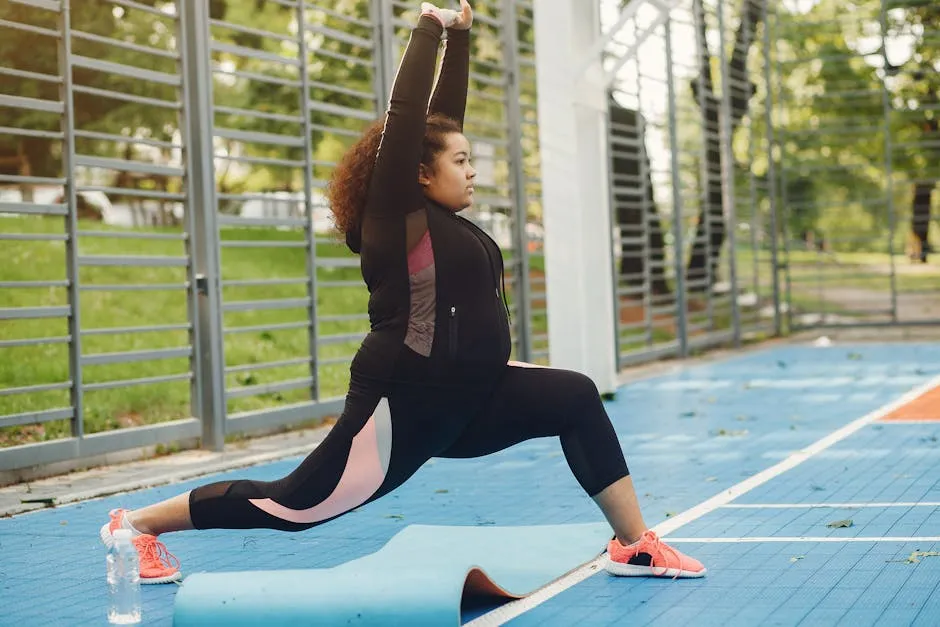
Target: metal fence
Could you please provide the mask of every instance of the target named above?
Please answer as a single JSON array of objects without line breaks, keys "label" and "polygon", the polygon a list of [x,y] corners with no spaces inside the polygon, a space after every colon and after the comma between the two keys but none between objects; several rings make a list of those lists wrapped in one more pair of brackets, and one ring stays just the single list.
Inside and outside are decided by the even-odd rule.
[{"label": "metal fence", "polygon": [[[139,447],[207,446],[217,450],[236,433],[269,430],[338,413],[348,379],[348,363],[368,329],[367,296],[357,264],[332,229],[323,189],[341,152],[382,112],[409,26],[416,20],[416,2],[289,0],[206,2],[199,0],[15,0],[0,8],[0,225],[4,271],[0,289],[0,472],[91,457]],[[489,231],[506,251],[517,359],[545,360],[546,355],[544,276],[540,272],[532,3],[521,0],[481,0],[473,4],[476,18],[468,125],[479,172],[477,204],[471,218]]]},{"label": "metal fence", "polygon": [[[351,356],[367,330],[366,295],[356,260],[332,231],[323,189],[342,151],[381,113],[417,6],[396,0],[211,0],[12,0],[0,6],[0,241],[3,247],[0,306],[0,472],[142,447],[202,444],[216,449],[236,434],[299,424],[340,411]],[[835,0],[600,0],[609,109],[611,236],[614,248],[618,367],[813,327],[940,323],[940,269],[929,242],[937,240],[940,91],[940,10],[929,0],[862,0],[847,6]],[[470,217],[491,233],[505,251],[516,358],[546,362],[548,351],[532,1],[476,0],[468,119],[480,191]]]},{"label": "metal fence", "polygon": [[668,356],[685,356],[700,348],[808,328],[886,324],[936,324],[940,319],[940,268],[915,257],[929,251],[927,229],[936,229],[937,209],[931,210],[931,191],[938,180],[937,81],[927,69],[940,61],[940,11],[933,2],[876,0],[845,5],[831,1],[722,0],[637,0],[622,8],[610,3],[604,26],[606,32],[605,63],[610,100],[609,139],[620,366]]}]

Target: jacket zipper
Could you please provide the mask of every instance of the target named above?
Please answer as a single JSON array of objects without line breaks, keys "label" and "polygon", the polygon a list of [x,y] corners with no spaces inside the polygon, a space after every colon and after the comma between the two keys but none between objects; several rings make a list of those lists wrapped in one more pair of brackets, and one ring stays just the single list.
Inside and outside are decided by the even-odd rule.
[{"label": "jacket zipper", "polygon": [[449,314],[449,356],[452,358],[456,357],[457,350],[458,332],[457,323],[458,325],[457,314],[457,310],[455,306],[451,306]]},{"label": "jacket zipper", "polygon": [[[454,218],[464,223],[475,233],[480,237],[484,238],[490,242],[498,249],[499,247],[489,235],[470,220],[459,216],[453,215]],[[511,320],[508,304],[505,293],[505,285],[503,291],[503,298],[500,300],[500,291],[497,279],[494,276],[494,283],[496,290],[497,301],[502,300],[502,305],[507,316],[507,320]],[[501,254],[498,255],[499,263],[499,276],[504,279],[504,273],[505,269]],[[484,243],[484,249],[489,259],[492,267],[493,264],[491,255],[488,247]]]}]

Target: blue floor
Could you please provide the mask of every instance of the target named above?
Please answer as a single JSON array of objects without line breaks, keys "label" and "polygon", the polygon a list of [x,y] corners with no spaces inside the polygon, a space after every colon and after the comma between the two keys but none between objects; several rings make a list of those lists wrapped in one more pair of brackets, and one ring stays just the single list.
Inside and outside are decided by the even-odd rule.
[{"label": "blue floor", "polygon": [[[624,386],[608,409],[627,456],[647,522],[652,525],[697,504],[940,374],[940,344],[773,348]],[[703,624],[892,624],[934,624],[940,613],[940,557],[925,557],[915,564],[904,561],[915,551],[938,551],[940,546],[898,542],[762,543],[681,544],[710,567],[709,577],[700,581],[623,580],[597,574],[512,621],[511,625]],[[261,531],[208,531],[168,535],[162,538],[183,563],[184,572],[332,566],[375,551],[408,524],[518,525],[600,521],[603,517],[573,479],[556,440],[531,441],[490,457],[471,460],[433,460],[394,494],[313,530],[296,534]],[[228,477],[270,479],[285,475],[298,463],[298,458],[193,481],[0,520],[0,625],[102,625],[106,609],[104,554],[96,536],[109,508],[142,506],[209,481]],[[940,425],[873,425],[738,499],[735,503],[822,503],[940,501]],[[675,537],[814,536],[940,536],[940,511],[923,507],[846,510],[719,509],[673,533]],[[145,625],[170,625],[175,585],[144,588]],[[851,517],[854,527],[832,530],[825,523]]]}]

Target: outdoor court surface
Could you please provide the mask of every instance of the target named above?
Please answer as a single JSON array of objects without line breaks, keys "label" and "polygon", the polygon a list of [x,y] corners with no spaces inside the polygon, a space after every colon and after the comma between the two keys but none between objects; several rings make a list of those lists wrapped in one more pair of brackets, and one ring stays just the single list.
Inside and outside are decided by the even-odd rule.
[{"label": "outdoor court surface", "polygon": [[[585,566],[526,600],[501,607],[497,613],[465,616],[472,624],[553,625],[940,625],[940,343],[771,347],[707,363],[690,365],[624,386],[607,407],[624,448],[647,521],[682,550],[704,561],[710,572],[703,580],[619,579]],[[184,575],[204,571],[329,567],[374,552],[407,525],[532,525],[603,521],[601,514],[572,478],[556,440],[531,441],[485,459],[432,461],[399,491],[337,520],[297,535],[267,531],[213,531],[170,534],[162,538],[182,562]],[[103,548],[97,532],[112,507],[139,507],[220,477],[274,479],[292,470],[299,457],[183,483],[0,519],[0,625],[104,625],[107,602]],[[171,625],[175,585],[143,587],[145,625]]]}]

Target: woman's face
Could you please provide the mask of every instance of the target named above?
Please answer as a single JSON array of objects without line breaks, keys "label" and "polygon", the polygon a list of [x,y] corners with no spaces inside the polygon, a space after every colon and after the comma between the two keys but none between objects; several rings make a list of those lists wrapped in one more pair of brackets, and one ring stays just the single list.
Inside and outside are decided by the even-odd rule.
[{"label": "woman's face", "polygon": [[431,169],[421,165],[419,171],[419,183],[423,186],[425,195],[439,204],[457,213],[473,204],[473,182],[476,172],[470,163],[470,143],[462,133],[450,133],[446,138],[444,150],[438,154]]}]

